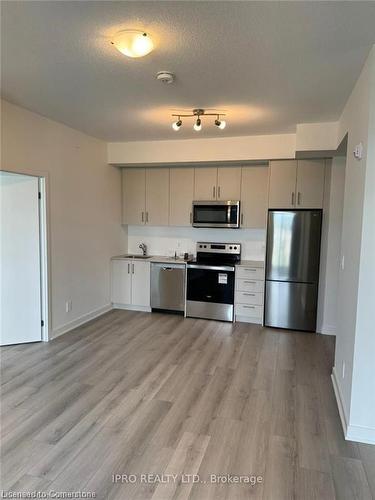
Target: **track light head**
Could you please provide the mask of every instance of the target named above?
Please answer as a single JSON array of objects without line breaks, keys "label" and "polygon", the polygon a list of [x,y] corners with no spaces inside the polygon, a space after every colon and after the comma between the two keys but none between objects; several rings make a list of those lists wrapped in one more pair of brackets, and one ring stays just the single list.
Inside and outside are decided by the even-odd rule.
[{"label": "track light head", "polygon": [[202,128],[201,121],[202,120],[198,117],[196,121],[196,122],[193,127],[195,131],[200,131]]},{"label": "track light head", "polygon": [[218,119],[220,118],[218,114],[217,118],[214,123],[215,123],[215,124],[218,128],[222,130],[223,129],[226,127],[226,122],[222,120]]},{"label": "track light head", "polygon": [[173,130],[177,131],[180,130],[182,123],[182,121],[179,117],[178,121],[174,122],[172,125]]}]

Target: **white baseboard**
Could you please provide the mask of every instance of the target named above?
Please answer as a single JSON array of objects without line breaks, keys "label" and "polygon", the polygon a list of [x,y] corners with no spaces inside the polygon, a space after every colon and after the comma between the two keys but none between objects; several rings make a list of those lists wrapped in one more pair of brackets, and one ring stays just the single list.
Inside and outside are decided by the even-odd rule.
[{"label": "white baseboard", "polygon": [[49,335],[49,340],[54,339],[82,325],[87,322],[100,316],[113,309],[112,304],[107,304],[107,305],[92,311],[84,315],[83,315],[76,319],[57,328],[52,330],[50,337]]},{"label": "white baseboard", "polygon": [[147,306],[142,306],[128,305],[113,303],[112,306],[113,309],[119,309],[135,311],[146,312],[151,312],[151,307]]},{"label": "white baseboard", "polygon": [[320,327],[319,333],[327,335],[331,335],[336,336],[336,325],[322,324],[321,329]]},{"label": "white baseboard", "polygon": [[349,425],[347,430],[346,439],[347,440],[359,442],[361,443],[375,445],[375,429],[373,428],[366,427],[353,425]]},{"label": "white baseboard", "polygon": [[343,403],[343,399],[341,393],[340,388],[337,377],[337,373],[335,367],[333,367],[331,378],[332,380],[335,396],[338,408],[342,426],[345,438],[346,438],[347,434],[348,424],[348,420],[345,409]]}]

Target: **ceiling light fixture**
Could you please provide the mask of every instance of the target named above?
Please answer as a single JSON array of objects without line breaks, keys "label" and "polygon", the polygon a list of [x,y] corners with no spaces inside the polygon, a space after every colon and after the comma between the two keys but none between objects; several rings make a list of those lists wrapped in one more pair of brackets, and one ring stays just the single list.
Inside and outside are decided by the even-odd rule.
[{"label": "ceiling light fixture", "polygon": [[133,58],[137,58],[142,57],[148,54],[153,50],[154,46],[150,35],[145,32],[137,30],[122,30],[116,34],[113,38],[111,42],[121,53],[129,57]]},{"label": "ceiling light fixture", "polygon": [[220,116],[221,117],[226,115],[223,113],[206,113],[204,109],[198,108],[197,109],[193,109],[191,113],[185,114],[172,114],[172,117],[177,117],[179,121],[177,121],[172,124],[172,128],[176,131],[180,130],[182,123],[181,118],[189,117],[188,118],[192,117],[197,118],[192,128],[196,131],[200,131],[202,128],[202,121],[201,116],[216,116],[214,123],[218,128],[222,130],[226,127],[226,123],[224,120],[220,120]]}]

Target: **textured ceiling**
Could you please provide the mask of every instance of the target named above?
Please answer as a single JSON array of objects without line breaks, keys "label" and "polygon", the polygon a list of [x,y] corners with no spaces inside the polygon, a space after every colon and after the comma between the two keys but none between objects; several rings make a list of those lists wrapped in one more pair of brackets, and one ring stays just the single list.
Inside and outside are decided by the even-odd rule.
[{"label": "textured ceiling", "polygon": [[[375,2],[253,2],[153,1],[149,2],[71,1],[11,1],[2,3],[2,94],[5,99],[94,136],[110,141],[163,139],[277,133],[293,131],[296,123],[337,120],[375,38]],[[143,59],[127,59],[109,44],[110,35],[126,27],[144,29],[154,37],[156,49]],[[227,128],[222,132],[207,121],[201,133],[191,131],[192,121],[177,132],[172,131],[170,114],[175,110],[194,107],[215,108],[227,111]],[[154,79],[159,70],[173,71],[177,76],[174,85],[164,85]]]}]

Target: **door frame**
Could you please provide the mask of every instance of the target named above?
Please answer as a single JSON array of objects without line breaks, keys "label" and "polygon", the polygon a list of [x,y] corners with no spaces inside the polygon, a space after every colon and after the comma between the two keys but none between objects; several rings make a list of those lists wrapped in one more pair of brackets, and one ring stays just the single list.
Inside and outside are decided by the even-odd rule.
[{"label": "door frame", "polygon": [[25,171],[1,169],[2,172],[18,175],[30,176],[38,179],[38,189],[40,194],[39,203],[39,236],[40,258],[40,280],[41,302],[41,319],[44,323],[41,327],[41,341],[45,342],[49,342],[50,322],[50,306],[51,302],[50,291],[50,286],[49,243],[49,223],[47,198],[48,182],[48,173],[36,173]]}]

